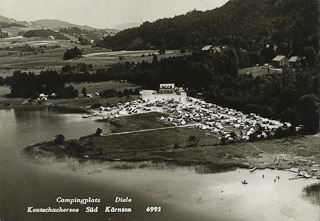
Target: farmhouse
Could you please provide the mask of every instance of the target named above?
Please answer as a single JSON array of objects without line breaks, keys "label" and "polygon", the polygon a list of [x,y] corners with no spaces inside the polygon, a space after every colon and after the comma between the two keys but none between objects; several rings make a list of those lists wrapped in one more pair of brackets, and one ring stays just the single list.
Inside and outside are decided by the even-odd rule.
[{"label": "farmhouse", "polygon": [[295,68],[301,65],[301,63],[304,58],[296,56],[292,56],[288,61],[289,62],[289,66],[291,67],[295,67]]},{"label": "farmhouse", "polygon": [[175,84],[173,83],[170,83],[166,84],[160,84],[159,89],[159,93],[174,93],[176,91]]},{"label": "farmhouse", "polygon": [[282,55],[278,55],[272,60],[272,64],[276,67],[287,67],[288,65],[288,60],[286,56]]},{"label": "farmhouse", "polygon": [[224,47],[215,46],[209,45],[204,46],[201,50],[204,52],[215,53],[221,52]]}]

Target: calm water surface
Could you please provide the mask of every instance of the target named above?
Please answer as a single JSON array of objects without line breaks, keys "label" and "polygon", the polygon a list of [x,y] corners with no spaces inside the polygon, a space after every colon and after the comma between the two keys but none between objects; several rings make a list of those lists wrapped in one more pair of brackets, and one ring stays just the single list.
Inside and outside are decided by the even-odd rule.
[{"label": "calm water surface", "polygon": [[[108,131],[108,125],[87,119],[83,119],[77,114],[66,114],[50,111],[0,110],[0,209],[0,218],[7,221],[88,220],[220,220],[273,220],[319,220],[319,206],[304,196],[303,188],[318,181],[304,179],[288,181],[295,174],[284,171],[266,170],[251,173],[247,170],[234,168],[228,171],[202,166],[179,167],[172,164],[144,162],[138,163],[78,161],[74,159],[59,160],[50,158],[27,159],[21,154],[21,150],[26,146],[39,142],[54,139],[55,135],[62,133],[68,139],[75,139],[88,134],[94,133],[99,126],[104,132]],[[60,207],[68,208],[80,208],[80,214],[39,214],[26,212],[28,207]],[[64,198],[101,198],[101,203],[83,205],[75,204],[58,204],[55,199],[60,196]],[[112,214],[103,212],[106,206],[123,207],[132,207],[132,214]],[[114,203],[115,196],[132,197],[133,203]],[[153,214],[145,212],[148,206],[157,206],[162,208],[162,212]],[[84,212],[87,206],[99,207],[99,213],[89,214]],[[248,181],[248,185],[240,184],[243,179]],[[280,176],[280,180],[274,181],[275,176]]]}]

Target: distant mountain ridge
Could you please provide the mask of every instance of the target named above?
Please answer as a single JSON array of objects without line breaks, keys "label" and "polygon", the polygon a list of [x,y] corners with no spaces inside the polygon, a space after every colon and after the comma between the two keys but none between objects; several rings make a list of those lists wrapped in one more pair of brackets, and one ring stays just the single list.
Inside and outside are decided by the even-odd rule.
[{"label": "distant mountain ridge", "polygon": [[4,16],[0,15],[0,22],[11,23],[13,23],[18,22],[12,19],[10,19]]},{"label": "distant mountain ridge", "polygon": [[[8,18],[4,16],[0,15],[0,22],[11,24],[14,23],[18,24],[22,24],[30,26],[36,26],[45,29],[59,30],[61,28],[77,27],[78,28],[88,30],[100,30],[102,29],[91,27],[92,26],[82,25],[73,24],[71,23],[66,21],[62,21],[57,19],[42,19],[30,22],[22,21],[16,21],[18,20]],[[113,29],[109,28],[111,29],[104,29],[102,30],[118,31],[114,29]]]},{"label": "distant mountain ridge", "polygon": [[58,30],[59,29],[62,27],[77,27],[83,29],[90,30],[92,30],[97,29],[89,26],[83,25],[84,26],[74,24],[64,21],[53,19],[43,19],[39,20],[31,22],[34,26],[42,26],[43,28],[54,29]]}]

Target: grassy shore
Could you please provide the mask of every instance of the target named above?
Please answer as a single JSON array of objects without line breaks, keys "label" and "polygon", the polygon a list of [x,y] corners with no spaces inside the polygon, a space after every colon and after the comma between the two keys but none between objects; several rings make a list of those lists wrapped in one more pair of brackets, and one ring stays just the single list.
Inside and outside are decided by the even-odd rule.
[{"label": "grassy shore", "polygon": [[[44,143],[32,146],[25,149],[29,155],[45,154],[62,156],[63,155],[73,156],[84,158],[107,160],[138,161],[152,160],[157,161],[170,161],[182,164],[210,164],[216,166],[231,167],[236,166],[248,168],[256,167],[261,169],[265,168],[282,169],[296,168],[303,171],[307,171],[311,174],[312,169],[318,168],[320,163],[320,150],[318,147],[320,140],[320,135],[289,137],[280,139],[266,140],[255,142],[242,142],[225,145],[220,145],[220,141],[217,136],[207,133],[200,129],[195,128],[181,127],[172,128],[158,121],[162,114],[156,113],[151,113],[131,116],[109,120],[110,125],[114,128],[113,133],[100,136],[91,135],[83,137],[78,140],[66,141],[61,145],[55,145],[51,142]],[[194,136],[196,140],[190,140],[190,136]],[[318,171],[313,173],[313,175],[320,175]],[[146,128],[155,128],[149,132]],[[130,133],[122,133],[126,131]]]}]

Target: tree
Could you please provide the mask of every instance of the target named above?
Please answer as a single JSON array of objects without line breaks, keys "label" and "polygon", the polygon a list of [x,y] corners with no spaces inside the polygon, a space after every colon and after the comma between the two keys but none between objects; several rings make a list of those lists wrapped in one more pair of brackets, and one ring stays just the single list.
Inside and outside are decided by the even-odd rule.
[{"label": "tree", "polygon": [[165,51],[163,47],[160,47],[159,51],[158,52],[160,55],[165,54]]},{"label": "tree", "polygon": [[314,68],[317,67],[318,63],[318,55],[314,49],[314,48],[309,46],[307,47],[302,48],[301,53],[302,56],[306,57],[306,61],[308,65]]},{"label": "tree", "polygon": [[83,87],[82,90],[83,97],[87,97],[87,92],[85,87]]},{"label": "tree", "polygon": [[67,142],[66,145],[66,149],[71,152],[79,154],[79,153],[83,152],[85,148],[83,148],[85,147],[80,144],[82,143],[80,143],[76,140],[71,140]]},{"label": "tree", "polygon": [[72,66],[70,65],[66,65],[62,67],[61,72],[69,72],[73,70]]},{"label": "tree", "polygon": [[65,138],[63,134],[58,134],[60,135],[56,135],[55,138],[53,142],[53,144],[57,146],[58,145],[63,145],[63,144],[65,140]]},{"label": "tree", "polygon": [[64,96],[62,97],[67,98],[73,98],[78,97],[78,90],[76,89],[71,85],[69,86],[64,88]]},{"label": "tree", "polygon": [[228,64],[227,69],[230,75],[234,76],[238,76],[239,72],[238,66],[239,62],[237,54],[235,51],[236,50],[230,49],[227,54],[229,58],[229,66]]},{"label": "tree", "polygon": [[197,145],[199,141],[196,136],[190,135],[188,141],[189,139],[189,145],[192,146],[196,146]]},{"label": "tree", "polygon": [[96,133],[95,131],[95,136],[100,136],[102,132],[102,129],[101,128],[97,128]]},{"label": "tree", "polygon": [[152,63],[152,67],[153,65],[154,67],[158,65],[158,57],[155,55],[153,55]]},{"label": "tree", "polygon": [[87,71],[88,70],[88,66],[84,63],[83,62],[80,68],[80,71],[83,72]]},{"label": "tree", "polygon": [[300,123],[304,125],[304,127],[303,131],[308,134],[311,133],[311,134],[319,132],[319,110],[318,112],[319,104],[318,97],[313,94],[303,95],[299,100],[298,107],[298,111],[300,122]]},{"label": "tree", "polygon": [[186,52],[186,48],[185,47],[181,47],[180,52],[181,53],[185,53]]},{"label": "tree", "polygon": [[82,55],[82,51],[78,48],[75,46],[74,48],[68,49],[65,53],[63,57],[63,60],[68,60],[76,58],[81,56]]}]

